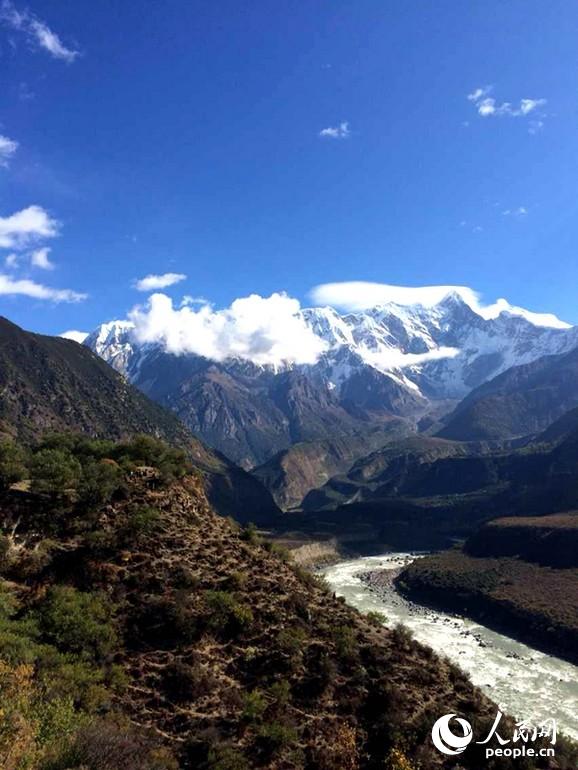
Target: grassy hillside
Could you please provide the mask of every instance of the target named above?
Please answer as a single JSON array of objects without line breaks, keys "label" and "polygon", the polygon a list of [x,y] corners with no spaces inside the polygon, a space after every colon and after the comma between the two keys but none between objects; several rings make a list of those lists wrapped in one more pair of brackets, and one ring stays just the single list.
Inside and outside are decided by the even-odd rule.
[{"label": "grassy hillside", "polygon": [[210,500],[220,511],[247,520],[273,520],[279,512],[271,496],[257,480],[218,453],[206,447],[186,429],[173,414],[150,400],[89,349],[69,340],[26,332],[4,318],[0,318],[0,436],[12,436],[29,444],[50,431],[73,431],[97,438],[121,439],[140,434],[155,436],[185,449],[194,463],[205,476]]},{"label": "grassy hillside", "polygon": [[[7,770],[174,770],[178,768],[224,770],[378,770],[455,768],[455,761],[436,752],[428,739],[432,724],[439,715],[455,710],[488,732],[497,708],[454,666],[413,641],[405,629],[386,630],[375,618],[363,617],[330,594],[317,578],[290,565],[284,552],[260,539],[252,528],[243,529],[214,513],[205,499],[199,474],[191,473],[184,455],[150,441],[110,444],[61,438],[27,456],[4,453],[4,486],[20,473],[30,478],[0,495],[1,552],[0,567],[0,765]],[[473,744],[460,758],[460,767],[479,770],[483,749]],[[571,747],[557,746],[558,768],[575,767]],[[495,758],[483,765],[491,770],[520,768],[519,761]],[[545,759],[523,767],[549,767]]]}]

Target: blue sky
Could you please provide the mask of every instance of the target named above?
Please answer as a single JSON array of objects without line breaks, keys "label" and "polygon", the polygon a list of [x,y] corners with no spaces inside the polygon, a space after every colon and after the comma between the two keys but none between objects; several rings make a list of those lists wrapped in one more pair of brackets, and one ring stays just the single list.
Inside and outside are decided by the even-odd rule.
[{"label": "blue sky", "polygon": [[[575,2],[420,0],[337,0],[315,3],[163,0],[159,2],[33,0],[28,4],[0,0],[0,161],[0,312],[27,328],[55,334],[70,328],[89,330],[102,321],[121,316],[148,296],[133,285],[147,275],[173,273],[188,277],[165,290],[179,302],[184,294],[206,298],[222,308],[241,296],[285,291],[306,305],[311,287],[329,282],[370,281],[413,286],[440,284],[471,286],[489,302],[499,298],[578,323],[578,6]],[[41,300],[39,286],[61,291]]]}]

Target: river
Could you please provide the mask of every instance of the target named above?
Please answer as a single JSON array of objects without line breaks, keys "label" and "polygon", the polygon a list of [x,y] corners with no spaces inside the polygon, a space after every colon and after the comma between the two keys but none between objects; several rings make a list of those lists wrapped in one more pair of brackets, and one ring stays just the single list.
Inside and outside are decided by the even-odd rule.
[{"label": "river", "polygon": [[578,741],[578,667],[555,657],[545,654],[470,620],[434,611],[407,601],[393,589],[377,592],[371,590],[359,577],[361,573],[377,569],[398,570],[405,564],[417,558],[417,554],[391,553],[380,556],[365,557],[332,565],[323,570],[323,575],[336,594],[345,598],[348,603],[363,612],[380,611],[387,617],[387,626],[402,622],[411,629],[415,638],[456,663],[469,675],[472,681],[508,712],[519,719],[526,718],[535,723],[554,717],[560,730]]}]

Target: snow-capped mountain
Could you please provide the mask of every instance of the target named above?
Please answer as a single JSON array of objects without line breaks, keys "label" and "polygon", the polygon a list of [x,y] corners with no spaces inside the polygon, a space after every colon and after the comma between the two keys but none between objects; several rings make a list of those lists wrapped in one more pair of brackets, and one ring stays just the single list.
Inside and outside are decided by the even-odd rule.
[{"label": "snow-capped mountain", "polygon": [[132,321],[115,321],[104,324],[87,337],[85,343],[149,395],[174,409],[191,428],[207,441],[248,467],[296,441],[346,433],[389,429],[392,416],[414,421],[444,406],[446,410],[474,388],[515,365],[529,363],[545,355],[564,353],[578,346],[578,330],[552,317],[541,316],[506,306],[492,318],[485,317],[458,292],[450,292],[435,305],[402,305],[390,302],[362,312],[342,314],[329,307],[303,309],[296,313],[312,334],[322,342],[316,363],[296,364],[286,361],[274,365],[258,364],[238,356],[216,362],[190,353],[179,355],[171,354],[163,338],[142,343]]}]

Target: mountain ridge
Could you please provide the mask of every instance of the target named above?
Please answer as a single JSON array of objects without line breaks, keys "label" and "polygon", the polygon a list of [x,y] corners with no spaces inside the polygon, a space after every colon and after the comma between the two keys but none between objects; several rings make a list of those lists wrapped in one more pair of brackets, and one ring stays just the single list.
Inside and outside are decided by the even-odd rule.
[{"label": "mountain ridge", "polygon": [[195,433],[245,468],[257,467],[294,443],[362,435],[369,429],[381,430],[392,417],[404,419],[412,430],[420,422],[448,411],[478,386],[515,365],[528,364],[547,354],[564,354],[578,345],[578,329],[558,322],[549,326],[536,314],[503,310],[494,317],[483,318],[458,292],[450,292],[435,305],[401,305],[390,302],[362,312],[340,314],[332,307],[306,308],[297,314],[325,346],[315,363],[294,365],[285,361],[273,366],[231,357],[216,362],[193,353],[170,352],[161,336],[154,342],[138,343],[138,330],[131,321],[115,321],[100,325],[84,342],[153,399],[175,411]]},{"label": "mountain ridge", "polygon": [[0,318],[0,433],[32,443],[46,432],[74,431],[99,438],[118,440],[137,434],[148,434],[185,448],[197,467],[204,475],[211,500],[221,512],[255,519],[274,519],[279,511],[272,498],[259,481],[236,466],[222,454],[208,448],[183,425],[173,413],[149,399],[90,349],[70,340],[27,332],[5,318]]}]

